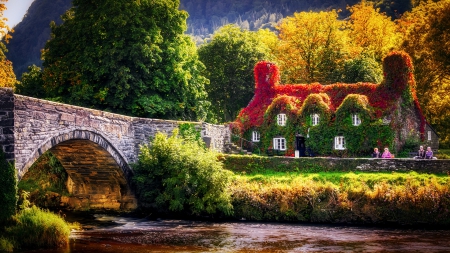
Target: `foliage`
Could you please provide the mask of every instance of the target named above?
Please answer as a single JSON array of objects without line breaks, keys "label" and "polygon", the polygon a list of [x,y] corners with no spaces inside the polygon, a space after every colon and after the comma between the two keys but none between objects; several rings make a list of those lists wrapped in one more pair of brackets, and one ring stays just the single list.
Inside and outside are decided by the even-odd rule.
[{"label": "foliage", "polygon": [[42,77],[42,72],[41,68],[36,66],[37,65],[33,65],[28,67],[28,72],[23,73],[21,78],[21,82],[20,83],[16,85],[16,89],[15,92],[22,95],[34,97],[39,98],[45,98],[46,94],[45,95],[44,85]]},{"label": "foliage", "polygon": [[194,124],[187,123],[183,123],[178,126],[179,130],[180,137],[186,141],[189,142],[196,142],[199,146],[204,147],[205,147],[205,144],[202,139],[200,130],[196,129]]},{"label": "foliage", "polygon": [[63,218],[55,214],[34,206],[33,207],[24,209],[17,214],[14,218],[16,224],[6,228],[7,236],[13,239],[15,248],[42,248],[59,247],[67,245],[69,240],[70,228]]},{"label": "foliage", "polygon": [[14,247],[13,243],[9,240],[3,237],[0,237],[0,251],[3,252],[13,252]]},{"label": "foliage", "polygon": [[17,176],[15,166],[7,162],[4,153],[0,145],[0,202],[2,206],[0,209],[0,225],[5,223],[11,216],[15,214],[15,210],[18,197],[17,196]]},{"label": "foliage", "polygon": [[[210,84],[206,88],[209,100],[213,103],[213,109],[216,116],[220,122],[232,121],[236,116],[239,110],[247,105],[253,95],[255,82],[251,73],[255,64],[259,61],[269,57],[270,50],[260,38],[260,33],[268,39],[268,31],[252,32],[244,30],[232,25],[228,25],[221,28],[214,34],[211,41],[201,46],[198,53],[201,61],[205,64],[206,68],[205,76],[210,80]],[[274,33],[270,34],[275,37]]]},{"label": "foliage", "polygon": [[9,0],[0,0],[0,57],[0,87],[11,87],[13,88],[16,83],[16,77],[13,71],[12,62],[6,59],[5,53],[8,51],[4,43],[4,42],[8,43],[11,37],[10,33],[15,32],[10,29],[8,25],[6,25],[4,16],[3,18],[3,13],[6,9],[5,3]]},{"label": "foliage", "polygon": [[195,46],[189,36],[185,35],[187,12],[178,10],[179,1],[168,0],[117,1],[112,5],[108,1],[76,0],[73,7],[62,17],[64,22],[61,26],[51,23],[52,37],[47,43],[43,52],[44,65],[43,80],[49,97],[61,97],[64,102],[137,116],[146,117],[181,119],[201,119],[205,117],[207,104],[204,86],[207,80],[199,73],[204,67],[198,59]]},{"label": "foliage", "polygon": [[249,220],[261,220],[342,223],[362,224],[435,225],[447,226],[450,222],[450,213],[446,206],[450,203],[449,194],[450,190],[448,177],[425,174],[407,173],[297,173],[283,174],[267,171],[267,173],[236,176],[231,188],[236,217],[243,217]]},{"label": "foliage", "polygon": [[326,12],[301,12],[285,18],[277,28],[279,31],[280,45],[277,54],[277,59],[283,72],[283,79],[285,83],[307,83],[320,82],[325,84],[333,82],[333,73],[337,69],[340,62],[346,54],[344,44],[345,35],[343,30],[344,22],[338,20],[338,12],[334,10]]},{"label": "foliage", "polygon": [[380,10],[373,7],[373,3],[367,2],[363,0],[363,1],[348,8],[351,13],[347,22],[347,29],[349,29],[349,38],[355,46],[352,49],[358,54],[362,53],[371,56],[380,61],[386,56],[390,50],[398,48],[401,38],[397,30],[396,24],[385,14],[380,12]]},{"label": "foliage", "polygon": [[365,82],[376,83],[380,83],[383,77],[382,72],[381,66],[376,60],[363,54],[353,59],[346,60],[343,64],[343,68],[340,72],[340,77],[338,77],[338,82],[349,83]]},{"label": "foliage", "polygon": [[[423,136],[425,127],[425,121],[416,98],[412,63],[410,58],[405,52],[395,52],[388,53],[383,62],[385,80],[380,84],[365,83],[347,84],[338,83],[329,85],[309,84],[280,85],[278,68],[275,64],[265,61],[258,63],[255,67],[255,79],[257,80],[255,94],[248,106],[241,111],[236,120],[231,126],[233,133],[243,136],[247,139],[251,136],[251,132],[255,130],[261,132],[262,149],[270,148],[272,139],[276,136],[283,136],[287,141],[287,155],[292,155],[294,147],[294,134],[298,133],[304,136],[309,136],[306,141],[316,154],[326,155],[331,154],[341,156],[368,155],[374,147],[393,147],[396,134],[402,127],[405,119],[409,114],[405,113],[387,123],[383,123],[384,117],[393,117],[393,111],[405,108],[416,118],[420,121],[416,130]],[[342,134],[348,144],[345,151],[334,151],[332,142],[334,137]],[[283,127],[277,125],[275,119],[278,113],[287,112],[287,125]],[[312,126],[310,116],[314,113],[319,113],[321,119],[318,126]],[[359,114],[362,124],[358,126],[352,126],[352,114]],[[399,146],[404,144],[399,142]]]},{"label": "foliage", "polygon": [[228,214],[232,213],[232,207],[230,201],[230,195],[228,189],[230,172],[223,170],[222,165],[217,159],[215,152],[205,149],[196,142],[182,139],[178,135],[178,130],[175,130],[170,138],[161,133],[157,133],[155,137],[150,144],[141,146],[138,163],[134,167],[135,174],[133,179],[137,187],[137,193],[142,207],[152,209],[158,212],[167,212],[168,209],[174,213],[189,213],[193,215],[216,214]]},{"label": "foliage", "polygon": [[67,183],[68,175],[64,168],[56,157],[49,151],[41,155],[35,163],[29,168],[27,173],[23,176],[18,185],[19,190],[30,192],[29,200],[34,204],[41,207],[51,207],[60,205],[60,195],[68,195],[66,184]]},{"label": "foliage", "polygon": [[400,27],[404,34],[404,41],[401,47],[412,57],[415,68],[414,73],[417,84],[417,96],[420,103],[423,107],[427,121],[432,124],[440,135],[440,145],[446,148],[450,143],[450,123],[449,119],[450,111],[450,106],[448,94],[450,90],[450,51],[448,47],[444,45],[450,35],[450,1],[445,0],[443,1],[421,1],[420,5],[416,7],[410,12],[405,13],[400,20]]}]

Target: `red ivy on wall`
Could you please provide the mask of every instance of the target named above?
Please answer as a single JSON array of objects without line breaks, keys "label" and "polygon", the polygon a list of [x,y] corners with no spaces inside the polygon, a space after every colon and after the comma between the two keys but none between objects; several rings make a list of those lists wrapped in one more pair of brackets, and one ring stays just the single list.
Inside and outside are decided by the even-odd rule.
[{"label": "red ivy on wall", "polygon": [[[274,99],[284,97],[283,101],[290,105],[290,108],[300,108],[308,95],[313,94],[324,93],[328,95],[330,99],[329,109],[334,112],[341,104],[344,99],[350,94],[359,94],[367,97],[370,105],[374,110],[374,114],[377,119],[389,114],[395,108],[396,103],[408,87],[414,101],[414,104],[420,119],[420,132],[423,137],[426,122],[416,96],[412,62],[408,54],[401,52],[392,52],[383,60],[384,80],[381,84],[365,83],[348,84],[340,83],[329,85],[322,85],[317,83],[309,84],[293,84],[279,85],[280,79],[279,69],[275,64],[265,61],[260,62],[255,66],[254,73],[256,82],[255,87],[255,95],[247,107],[242,110],[238,116],[236,121],[232,124],[232,128],[237,128],[240,133],[242,133],[253,127],[260,127],[264,121],[264,116]],[[296,100],[288,99],[288,97],[296,97]]]}]

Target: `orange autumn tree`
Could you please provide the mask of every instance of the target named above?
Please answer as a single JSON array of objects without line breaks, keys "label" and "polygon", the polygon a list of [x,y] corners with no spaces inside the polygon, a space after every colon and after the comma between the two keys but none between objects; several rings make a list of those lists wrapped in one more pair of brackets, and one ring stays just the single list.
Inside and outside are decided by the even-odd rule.
[{"label": "orange autumn tree", "polygon": [[450,49],[449,45],[450,37],[450,0],[443,0],[439,1],[426,1],[422,2],[411,11],[405,13],[399,21],[400,29],[404,36],[402,47],[411,57],[415,66],[414,73],[417,85],[417,93],[419,101],[423,108],[427,121],[436,129],[440,136],[440,147],[445,148],[450,147]]},{"label": "orange autumn tree", "polygon": [[280,43],[276,53],[278,62],[283,74],[282,78],[284,83],[308,83],[319,82],[326,84],[333,82],[332,74],[338,68],[340,61],[344,60],[346,55],[345,46],[346,31],[343,30],[345,22],[338,20],[338,11],[334,10],[325,12],[301,12],[285,18],[278,27]]},{"label": "orange autumn tree", "polygon": [[[17,81],[15,75],[13,71],[12,62],[6,59],[5,51],[7,51],[5,44],[0,40],[0,87],[14,87]],[[9,32],[13,32],[6,23],[7,19],[3,17],[3,13],[6,9],[6,4],[7,0],[0,0],[0,37],[7,43],[11,36]]]}]

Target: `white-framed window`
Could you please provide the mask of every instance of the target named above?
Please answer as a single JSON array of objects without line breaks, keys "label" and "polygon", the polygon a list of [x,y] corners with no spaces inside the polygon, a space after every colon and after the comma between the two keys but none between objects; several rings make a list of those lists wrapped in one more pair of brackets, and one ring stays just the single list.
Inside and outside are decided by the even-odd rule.
[{"label": "white-framed window", "polygon": [[344,150],[345,148],[345,140],[344,136],[336,136],[335,139],[335,150]]},{"label": "white-framed window", "polygon": [[359,126],[361,124],[361,120],[359,116],[359,114],[353,114],[352,117],[352,124],[355,126]]},{"label": "white-framed window", "polygon": [[312,126],[315,126],[319,124],[319,114],[315,114],[317,113],[311,115],[312,122]]},{"label": "white-framed window", "polygon": [[286,142],[285,138],[279,137],[281,138],[274,138],[273,141],[273,146],[274,150],[286,150]]},{"label": "white-framed window", "polygon": [[277,117],[277,122],[279,126],[285,126],[286,124],[286,114],[278,114]]},{"label": "white-framed window", "polygon": [[433,132],[429,131],[427,133],[427,140],[430,141],[431,141],[432,137],[432,133]]},{"label": "white-framed window", "polygon": [[260,133],[257,131],[253,131],[252,134],[252,141],[255,142],[259,142],[260,140]]}]

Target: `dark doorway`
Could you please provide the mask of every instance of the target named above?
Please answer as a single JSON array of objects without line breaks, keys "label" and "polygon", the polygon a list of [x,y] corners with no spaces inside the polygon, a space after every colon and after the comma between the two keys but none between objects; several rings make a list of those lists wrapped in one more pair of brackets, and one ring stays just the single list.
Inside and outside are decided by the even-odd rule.
[{"label": "dark doorway", "polygon": [[299,156],[302,157],[306,156],[305,138],[304,136],[297,134],[296,137],[296,150],[300,151],[299,152]]}]

